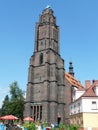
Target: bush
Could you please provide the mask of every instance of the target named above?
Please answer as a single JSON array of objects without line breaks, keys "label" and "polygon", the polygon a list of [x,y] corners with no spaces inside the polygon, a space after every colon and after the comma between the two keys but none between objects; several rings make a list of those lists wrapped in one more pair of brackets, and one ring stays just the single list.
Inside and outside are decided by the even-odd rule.
[{"label": "bush", "polygon": [[75,126],[71,126],[71,129],[69,130],[78,130],[78,126],[76,124]]},{"label": "bush", "polygon": [[65,130],[78,130],[78,126],[76,125],[69,125],[71,126],[67,125],[66,125],[65,129],[66,128]]},{"label": "bush", "polygon": [[27,130],[36,130],[36,126],[35,123],[25,123],[24,126],[24,128],[27,128]]},{"label": "bush", "polygon": [[59,126],[59,130],[78,130],[78,126],[76,125],[68,125],[60,124]]},{"label": "bush", "polygon": [[67,130],[65,128],[67,127],[63,124],[60,124],[59,126],[59,130]]}]

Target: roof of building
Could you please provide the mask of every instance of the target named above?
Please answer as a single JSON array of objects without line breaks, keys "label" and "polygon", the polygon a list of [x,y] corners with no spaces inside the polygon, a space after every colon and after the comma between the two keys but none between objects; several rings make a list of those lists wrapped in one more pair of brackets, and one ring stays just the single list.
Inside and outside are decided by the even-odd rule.
[{"label": "roof of building", "polygon": [[76,80],[73,76],[65,72],[65,78],[68,82],[74,86],[79,89],[84,89],[84,86],[79,82],[81,81]]},{"label": "roof of building", "polygon": [[85,88],[78,80],[74,79],[76,78],[74,77],[68,73],[65,72],[65,78],[70,84],[74,86],[79,90],[85,90],[84,94],[80,96],[80,98],[83,97],[98,97],[95,92],[94,87],[95,89],[96,85],[98,85],[98,80],[93,80],[92,85],[89,86],[91,87]]},{"label": "roof of building", "polygon": [[85,93],[81,96],[83,97],[91,97],[96,96],[96,95],[94,91],[93,86],[92,84],[88,89],[86,89]]},{"label": "roof of building", "polygon": [[98,80],[94,80],[91,86],[85,90],[85,93],[81,96],[84,97],[93,97],[97,96],[94,90],[94,89],[98,83]]}]

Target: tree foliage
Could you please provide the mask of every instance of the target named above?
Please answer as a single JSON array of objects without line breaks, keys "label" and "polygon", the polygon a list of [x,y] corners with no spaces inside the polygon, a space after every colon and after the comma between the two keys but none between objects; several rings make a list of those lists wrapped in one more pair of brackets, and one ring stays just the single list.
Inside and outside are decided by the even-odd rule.
[{"label": "tree foliage", "polygon": [[24,93],[19,87],[17,82],[16,81],[14,82],[11,84],[10,84],[9,88],[10,86],[10,99],[8,95],[7,94],[4,100],[3,103],[1,110],[1,114],[3,115],[12,114],[20,118],[23,118],[24,104]]},{"label": "tree foliage", "polygon": [[7,108],[8,110],[9,100],[9,96],[7,94],[4,99],[3,104],[1,110],[1,115],[7,115],[8,113]]},{"label": "tree foliage", "polygon": [[11,97],[11,101],[23,100],[24,99],[23,94],[23,92],[19,87],[17,82],[13,82],[10,86],[10,91]]}]

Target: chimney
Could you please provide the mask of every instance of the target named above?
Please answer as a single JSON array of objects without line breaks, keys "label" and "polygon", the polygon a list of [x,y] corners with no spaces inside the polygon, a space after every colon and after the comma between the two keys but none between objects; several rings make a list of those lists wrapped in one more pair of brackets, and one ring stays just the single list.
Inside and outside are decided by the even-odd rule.
[{"label": "chimney", "polygon": [[91,85],[91,81],[90,80],[86,80],[85,82],[86,88],[87,90]]},{"label": "chimney", "polygon": [[92,84],[98,84],[98,80],[92,80]]}]

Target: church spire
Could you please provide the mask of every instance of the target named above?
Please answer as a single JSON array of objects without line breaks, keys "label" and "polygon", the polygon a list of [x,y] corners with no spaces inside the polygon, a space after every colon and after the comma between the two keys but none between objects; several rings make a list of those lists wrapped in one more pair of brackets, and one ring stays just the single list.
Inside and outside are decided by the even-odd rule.
[{"label": "church spire", "polygon": [[74,77],[73,67],[72,62],[71,60],[69,63],[69,74],[73,76]]}]

